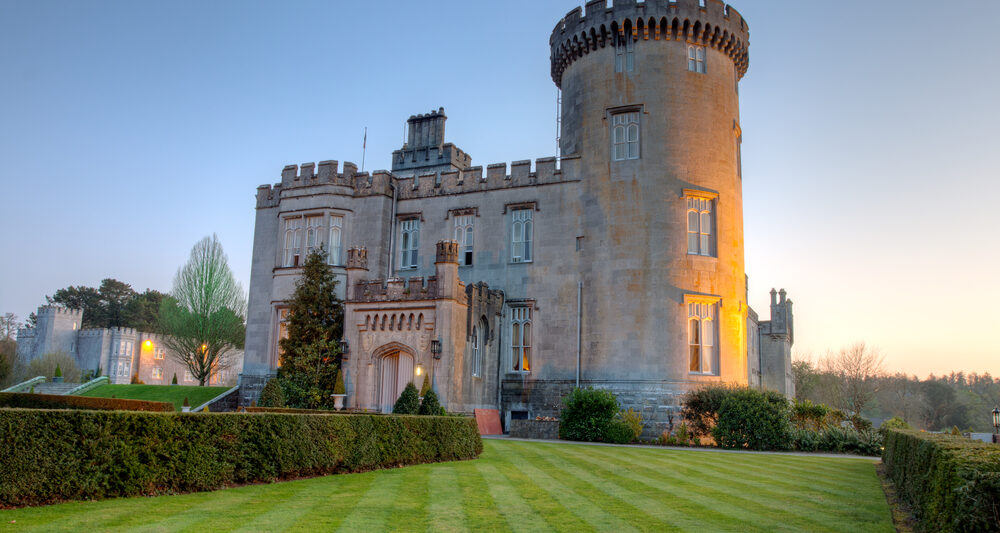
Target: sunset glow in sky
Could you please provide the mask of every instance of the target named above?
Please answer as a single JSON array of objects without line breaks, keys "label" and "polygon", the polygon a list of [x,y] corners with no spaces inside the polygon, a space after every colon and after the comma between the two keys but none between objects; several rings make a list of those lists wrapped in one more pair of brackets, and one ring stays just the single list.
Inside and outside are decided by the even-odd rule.
[{"label": "sunset glow in sky", "polygon": [[[557,20],[583,0],[445,1],[431,9],[423,2],[340,3],[330,2],[0,2],[0,180],[0,219],[7,235],[0,270],[0,310],[25,317],[57,289],[70,285],[98,285],[105,276],[166,292],[197,239],[217,232],[244,287],[249,281],[256,186],[278,181],[283,165],[329,159],[361,161],[362,131],[368,127],[367,170],[389,168],[391,151],[401,146],[405,118],[443,106],[448,114],[447,137],[482,165],[555,155],[556,88],[550,78],[548,37]],[[961,370],[1000,374],[1000,282],[1000,149],[996,144],[1000,64],[994,40],[1000,5],[996,0],[804,2],[800,0],[733,0],[750,25],[750,69],[740,85],[746,254],[751,305],[766,319],[770,287],[785,288],[795,303],[795,353],[818,356],[860,340],[882,349],[889,369],[921,376]]]}]

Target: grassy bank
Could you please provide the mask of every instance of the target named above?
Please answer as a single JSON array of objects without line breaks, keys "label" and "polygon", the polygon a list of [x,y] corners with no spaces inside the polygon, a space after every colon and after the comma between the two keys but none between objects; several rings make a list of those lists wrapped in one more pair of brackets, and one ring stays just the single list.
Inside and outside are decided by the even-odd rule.
[{"label": "grassy bank", "polygon": [[179,412],[186,396],[191,406],[196,407],[226,391],[231,387],[212,387],[160,385],[115,385],[109,384],[100,386],[86,392],[81,396],[109,398],[130,399],[168,402],[173,403]]}]

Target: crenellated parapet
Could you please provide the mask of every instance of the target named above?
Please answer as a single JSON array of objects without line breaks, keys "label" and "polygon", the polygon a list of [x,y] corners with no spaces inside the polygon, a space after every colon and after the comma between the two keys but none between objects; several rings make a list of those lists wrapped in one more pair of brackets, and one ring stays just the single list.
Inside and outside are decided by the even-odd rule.
[{"label": "crenellated parapet", "polygon": [[347,254],[346,269],[353,269],[368,270],[368,253],[366,248],[362,247],[352,247],[348,249]]},{"label": "crenellated parapet", "polygon": [[594,0],[586,3],[585,13],[578,6],[557,23],[550,37],[552,80],[561,88],[563,73],[577,58],[602,48],[615,45],[621,39],[664,41],[681,41],[713,48],[729,56],[733,61],[740,79],[746,73],[749,63],[749,29],[745,20],[735,9],[719,0],[615,0],[609,9],[605,0]]},{"label": "crenellated parapet", "polygon": [[78,333],[79,337],[84,338],[97,338],[102,337],[108,334],[108,330],[101,328],[90,328],[82,330]]},{"label": "crenellated parapet", "polygon": [[532,160],[515,161],[510,164],[509,173],[507,163],[490,164],[485,169],[481,166],[475,166],[463,171],[437,172],[426,173],[409,178],[396,178],[398,199],[414,199],[448,195],[554,184],[577,181],[579,174],[578,169],[579,155],[573,155],[560,158],[561,168],[556,168],[556,157],[539,158],[533,163],[536,170],[532,171]]},{"label": "crenellated parapet", "polygon": [[354,285],[352,295],[348,301],[363,303],[420,300],[431,300],[439,298],[437,278],[433,276],[425,278],[421,276],[415,276],[407,279],[400,278],[361,280]]},{"label": "crenellated parapet", "polygon": [[74,317],[72,318],[82,317],[83,309],[74,309],[51,305],[46,305],[38,308],[35,315],[39,317],[61,316]]},{"label": "crenellated parapet", "polygon": [[304,163],[300,165],[286,165],[281,172],[281,182],[272,185],[268,184],[260,185],[257,189],[257,209],[277,207],[282,197],[297,194],[299,189],[317,186],[330,186],[343,187],[341,194],[348,194],[355,197],[374,196],[392,196],[392,174],[385,170],[377,170],[372,173],[358,171],[357,165],[351,162],[344,162],[342,171],[338,172],[338,161],[329,160],[318,163]]}]

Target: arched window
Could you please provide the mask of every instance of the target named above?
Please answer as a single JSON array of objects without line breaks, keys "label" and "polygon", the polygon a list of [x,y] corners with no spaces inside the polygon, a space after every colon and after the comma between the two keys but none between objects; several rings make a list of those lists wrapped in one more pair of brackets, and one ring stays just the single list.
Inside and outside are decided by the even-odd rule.
[{"label": "arched window", "polygon": [[531,307],[513,307],[511,310],[511,353],[512,371],[517,372],[529,372],[531,368],[530,362],[531,358]]},{"label": "arched window", "polygon": [[400,238],[400,268],[417,268],[418,264],[418,259],[417,255],[419,242],[419,219],[414,218],[401,221],[400,228],[401,233]]},{"label": "arched window", "polygon": [[478,326],[473,326],[471,340],[472,351],[471,364],[471,372],[473,376],[479,376],[480,372],[479,367],[481,355],[480,331]]},{"label": "arched window", "polygon": [[629,112],[612,114],[612,126],[613,160],[639,159],[640,154],[639,137],[640,133],[639,126],[639,111],[633,111]]},{"label": "arched window", "polygon": [[712,228],[713,208],[713,199],[694,196],[688,196],[686,200],[687,204],[687,216],[688,254],[707,256],[715,256],[714,243]]},{"label": "arched window", "polygon": [[408,330],[412,330],[413,327],[414,315],[411,313],[408,318],[408,322],[407,327]]},{"label": "arched window", "polygon": [[468,266],[473,264],[474,222],[474,215],[461,215],[454,217],[455,223],[455,239],[458,243],[461,251],[460,258],[460,264]]},{"label": "arched window", "polygon": [[284,256],[283,267],[300,266],[301,258],[302,222],[301,217],[285,219]]},{"label": "arched window", "polygon": [[529,207],[525,209],[513,209],[512,214],[512,251],[511,260],[516,263],[532,261],[532,241],[533,237],[532,216],[532,211]]},{"label": "arched window", "polygon": [[418,316],[417,321],[417,330],[420,330],[422,326],[423,316],[421,312]]},{"label": "arched window", "polygon": [[688,71],[705,74],[707,72],[706,65],[706,50],[704,46],[696,46],[692,45],[688,47]]},{"label": "arched window", "polygon": [[631,35],[631,32],[626,29],[626,34],[619,37],[615,50],[615,72],[617,73],[634,71],[634,40]]},{"label": "arched window", "polygon": [[715,361],[716,331],[715,322],[717,318],[717,305],[713,303],[703,303],[691,302],[687,304],[689,309],[688,330],[690,364],[689,369],[692,373],[712,374],[716,373]]},{"label": "arched window", "polygon": [[326,215],[314,215],[305,217],[306,231],[306,242],[307,254],[318,251],[325,241],[326,237],[326,230],[324,220]]},{"label": "arched window", "polygon": [[330,223],[329,246],[329,264],[334,265],[343,265],[342,254],[342,239],[343,217],[339,216],[330,216]]},{"label": "arched window", "polygon": [[381,319],[381,323],[380,330],[385,330],[386,322],[386,317],[384,314]]}]

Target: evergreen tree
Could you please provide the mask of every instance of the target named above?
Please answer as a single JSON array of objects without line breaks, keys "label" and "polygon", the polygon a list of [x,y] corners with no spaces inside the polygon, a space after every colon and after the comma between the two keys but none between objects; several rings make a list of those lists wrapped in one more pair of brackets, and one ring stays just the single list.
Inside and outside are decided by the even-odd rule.
[{"label": "evergreen tree", "polygon": [[425,397],[427,393],[431,388],[431,377],[430,373],[425,374],[423,384],[420,390],[420,397]]},{"label": "evergreen tree", "polygon": [[417,414],[420,408],[420,402],[417,390],[413,382],[407,384],[393,408],[393,414]]},{"label": "evergreen tree", "polygon": [[271,379],[267,381],[261,393],[259,401],[257,404],[262,407],[275,407],[280,408],[285,406],[285,400],[281,385],[278,379]]},{"label": "evergreen tree", "polygon": [[442,410],[436,392],[431,388],[424,394],[423,399],[418,412],[419,415],[427,415],[438,416],[442,414]]},{"label": "evergreen tree", "polygon": [[325,251],[321,249],[310,253],[306,258],[301,278],[296,282],[296,287],[288,309],[288,337],[279,342],[282,352],[279,375],[283,382],[287,404],[291,407],[312,408],[332,406],[337,373],[341,363],[340,341],[343,334],[343,304],[335,295],[336,282],[331,265],[327,264]]}]

